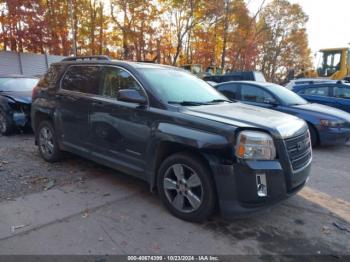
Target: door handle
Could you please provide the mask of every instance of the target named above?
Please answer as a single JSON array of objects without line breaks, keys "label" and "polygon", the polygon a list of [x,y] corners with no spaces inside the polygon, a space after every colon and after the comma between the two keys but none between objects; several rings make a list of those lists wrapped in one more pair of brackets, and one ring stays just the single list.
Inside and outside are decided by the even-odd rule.
[{"label": "door handle", "polygon": [[92,106],[99,107],[103,107],[104,106],[103,102],[99,101],[94,101],[93,103],[92,101]]},{"label": "door handle", "polygon": [[66,96],[69,101],[74,102],[78,100],[79,99],[73,96],[68,96],[70,95]]},{"label": "door handle", "polygon": [[57,100],[62,100],[64,98],[66,100],[71,101],[69,102],[74,102],[78,100],[78,98],[72,96],[59,94],[56,94],[55,97]]}]

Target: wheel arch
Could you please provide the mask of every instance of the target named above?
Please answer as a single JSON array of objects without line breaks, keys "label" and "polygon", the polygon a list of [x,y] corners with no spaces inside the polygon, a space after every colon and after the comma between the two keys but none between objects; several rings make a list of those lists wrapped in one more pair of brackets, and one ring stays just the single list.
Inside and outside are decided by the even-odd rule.
[{"label": "wheel arch", "polygon": [[36,131],[38,127],[42,121],[51,121],[53,125],[53,117],[51,113],[49,111],[45,110],[39,110],[35,112],[33,116],[32,126],[33,132],[34,130],[35,139],[35,143],[37,146],[37,140],[38,136],[37,131]]},{"label": "wheel arch", "polygon": [[317,145],[321,143],[320,139],[320,135],[318,130],[317,128],[312,122],[305,120],[307,124],[309,129],[311,128],[315,131],[316,139],[315,145]]},{"label": "wheel arch", "polygon": [[203,151],[198,148],[192,147],[178,142],[170,141],[161,141],[158,145],[155,151],[155,157],[152,170],[150,174],[150,187],[152,192],[156,189],[158,172],[159,168],[164,160],[170,156],[179,153],[189,153],[199,158],[205,165],[209,170],[214,182],[215,180],[213,176],[213,171],[210,165],[211,158],[210,155]]}]

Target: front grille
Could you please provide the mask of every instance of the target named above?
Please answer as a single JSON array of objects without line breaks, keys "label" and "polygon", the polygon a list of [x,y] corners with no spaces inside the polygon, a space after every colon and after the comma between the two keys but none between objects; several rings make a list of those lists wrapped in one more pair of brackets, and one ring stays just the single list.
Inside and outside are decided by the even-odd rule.
[{"label": "front grille", "polygon": [[312,156],[312,151],[311,144],[309,136],[309,133],[306,131],[304,134],[291,138],[285,140],[285,142],[290,160],[294,171],[302,168],[308,164]]}]

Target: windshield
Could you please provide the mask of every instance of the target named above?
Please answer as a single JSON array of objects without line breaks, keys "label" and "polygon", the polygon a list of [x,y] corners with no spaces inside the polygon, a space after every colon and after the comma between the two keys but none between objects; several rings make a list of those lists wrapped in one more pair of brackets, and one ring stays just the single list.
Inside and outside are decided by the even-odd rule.
[{"label": "windshield", "polygon": [[280,101],[286,105],[301,105],[309,103],[297,94],[293,92],[282,86],[274,84],[272,84],[266,87],[274,94],[274,95],[278,97]]},{"label": "windshield", "polygon": [[319,62],[320,63],[321,63],[318,67],[318,73],[320,77],[328,77],[332,76],[335,72],[339,71],[341,66],[341,62],[342,50],[337,50],[335,51],[321,51],[320,53],[322,56]]},{"label": "windshield", "polygon": [[16,92],[25,91],[32,91],[32,90],[36,85],[38,81],[38,79],[34,78],[0,78],[0,91],[5,92],[12,91]]},{"label": "windshield", "polygon": [[146,69],[142,69],[141,72],[151,85],[151,86],[157,93],[163,101],[170,103],[178,103],[180,104],[184,102],[203,103],[216,102],[214,101],[221,102],[221,100],[227,101],[228,99],[217,91],[206,82],[189,73],[183,71],[172,69],[153,69],[150,68]]}]

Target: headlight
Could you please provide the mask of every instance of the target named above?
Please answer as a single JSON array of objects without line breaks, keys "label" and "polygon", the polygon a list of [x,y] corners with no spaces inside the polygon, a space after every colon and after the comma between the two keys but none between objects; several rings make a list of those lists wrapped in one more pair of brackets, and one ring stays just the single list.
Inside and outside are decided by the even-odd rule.
[{"label": "headlight", "polygon": [[272,138],[269,134],[257,131],[243,131],[239,133],[237,141],[235,150],[235,154],[238,158],[250,160],[272,160],[276,158],[276,150]]},{"label": "headlight", "polygon": [[321,126],[328,127],[343,127],[345,125],[345,121],[341,120],[320,120],[320,122]]}]

